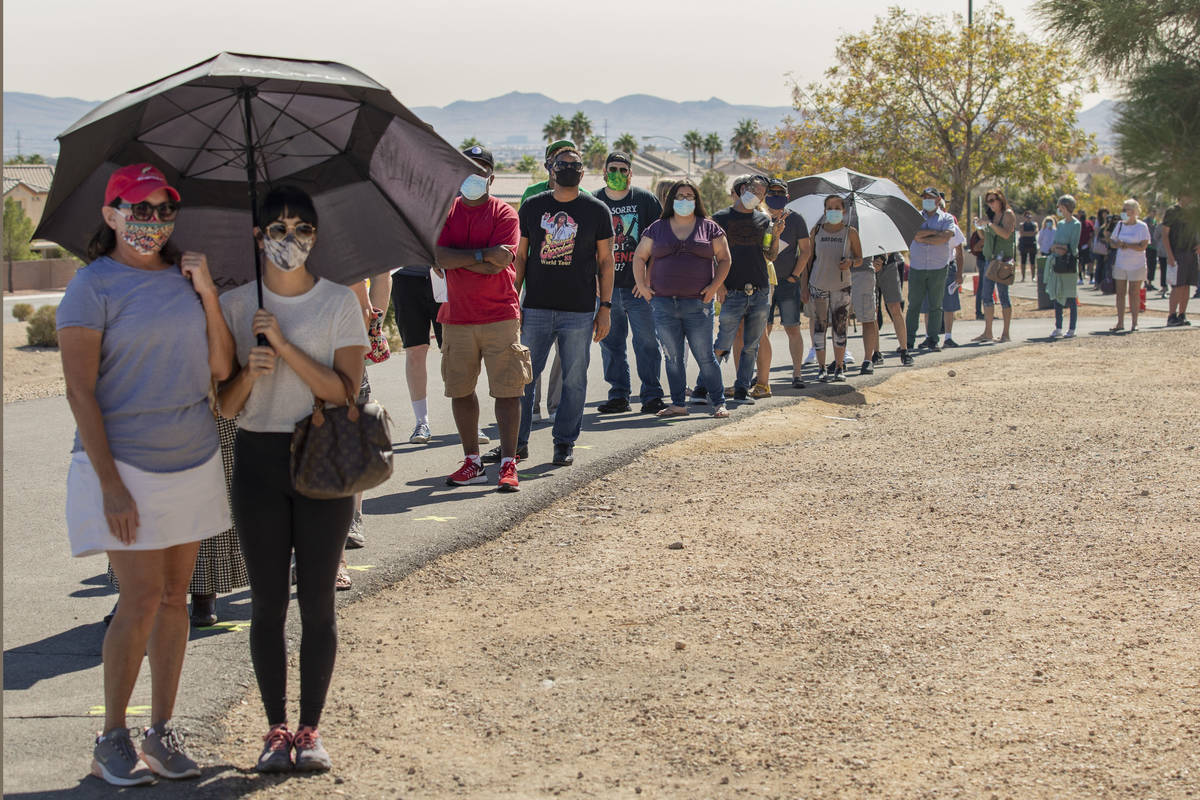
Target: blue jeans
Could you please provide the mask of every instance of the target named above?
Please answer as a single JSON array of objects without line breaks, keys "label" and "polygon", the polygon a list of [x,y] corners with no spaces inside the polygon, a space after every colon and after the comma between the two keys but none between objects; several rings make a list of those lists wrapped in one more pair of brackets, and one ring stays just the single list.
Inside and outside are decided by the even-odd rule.
[{"label": "blue jeans", "polygon": [[650,303],[653,312],[657,334],[662,350],[673,406],[684,406],[686,381],[685,368],[685,345],[689,347],[700,368],[700,384],[707,388],[710,403],[716,406],[724,404],[724,390],[720,369],[713,352],[713,303],[703,303],[699,298],[654,296]]},{"label": "blue jeans", "polygon": [[544,369],[552,347],[556,342],[561,363],[562,379],[561,395],[552,432],[554,443],[574,444],[580,432],[587,388],[587,374],[590,358],[594,313],[524,308],[521,336],[521,343],[529,348],[534,380],[526,385],[521,404],[522,413],[518,438],[518,446],[527,446],[531,430],[534,384]]},{"label": "blue jeans", "polygon": [[1000,304],[1003,308],[1011,308],[1011,303],[1009,293],[1009,286],[1005,284],[999,284],[991,280],[986,277],[986,266],[980,278],[980,294],[982,298],[982,305],[985,307],[994,305],[993,294],[993,288],[998,296]]},{"label": "blue jeans", "polygon": [[[749,295],[741,290],[729,291],[720,311],[718,332],[714,349],[728,353],[739,326],[744,321],[742,350],[739,359],[735,382],[735,389],[749,390],[756,368],[756,359],[761,338],[766,327],[770,305],[769,290],[761,289]],[[711,387],[704,383],[705,387],[711,392]]]},{"label": "blue jeans", "polygon": [[[1069,310],[1069,330],[1074,331],[1076,328],[1078,313],[1078,304],[1076,298],[1068,298],[1066,306]],[[1055,328],[1061,330],[1062,328],[1064,305],[1055,300]]]},{"label": "blue jeans", "polygon": [[604,377],[610,386],[609,399],[628,399],[631,394],[631,380],[626,348],[629,329],[633,334],[633,348],[638,376],[641,383],[639,398],[643,404],[663,397],[661,381],[661,358],[655,332],[655,320],[650,305],[646,300],[634,296],[632,289],[613,288],[610,331],[600,343]]}]

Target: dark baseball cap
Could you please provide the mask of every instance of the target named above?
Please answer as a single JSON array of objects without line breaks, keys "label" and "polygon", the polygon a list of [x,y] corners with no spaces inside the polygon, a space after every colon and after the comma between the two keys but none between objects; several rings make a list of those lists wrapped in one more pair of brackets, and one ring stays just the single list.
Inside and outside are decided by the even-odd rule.
[{"label": "dark baseball cap", "polygon": [[770,178],[768,181],[768,192],[772,189],[781,189],[787,192],[787,183],[778,178]]},{"label": "dark baseball cap", "polygon": [[940,197],[941,195],[940,191],[934,187],[927,187],[921,192],[921,196],[930,195],[936,197]]},{"label": "dark baseball cap", "polygon": [[486,148],[479,145],[475,145],[462,151],[462,154],[475,161],[485,164],[490,168],[494,169],[495,163],[493,154]]},{"label": "dark baseball cap", "polygon": [[611,163],[623,163],[631,167],[632,165],[631,157],[628,153],[621,151],[613,151],[607,155],[605,163],[606,166]]}]

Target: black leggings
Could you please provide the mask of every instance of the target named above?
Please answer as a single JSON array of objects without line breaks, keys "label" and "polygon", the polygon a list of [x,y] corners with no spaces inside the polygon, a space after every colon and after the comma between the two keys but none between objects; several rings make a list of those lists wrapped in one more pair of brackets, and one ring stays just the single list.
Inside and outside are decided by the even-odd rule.
[{"label": "black leggings", "polygon": [[354,497],[331,500],[310,499],[295,492],[288,476],[291,434],[237,431],[232,491],[232,508],[249,577],[252,599],[252,622],[249,635],[252,660],[269,725],[287,722],[287,665],[285,625],[290,597],[290,560],[294,549],[297,574],[297,594],[302,626],[300,654],[300,725],[318,726],[335,664],[337,635],[334,599],[336,576],[354,508]]}]

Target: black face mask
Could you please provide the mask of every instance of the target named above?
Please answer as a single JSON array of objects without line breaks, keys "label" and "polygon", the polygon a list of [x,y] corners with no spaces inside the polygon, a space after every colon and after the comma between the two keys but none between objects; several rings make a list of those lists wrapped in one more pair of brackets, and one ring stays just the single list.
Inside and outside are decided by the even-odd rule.
[{"label": "black face mask", "polygon": [[555,172],[554,177],[556,184],[563,187],[574,187],[579,185],[582,177],[582,170],[561,169]]}]

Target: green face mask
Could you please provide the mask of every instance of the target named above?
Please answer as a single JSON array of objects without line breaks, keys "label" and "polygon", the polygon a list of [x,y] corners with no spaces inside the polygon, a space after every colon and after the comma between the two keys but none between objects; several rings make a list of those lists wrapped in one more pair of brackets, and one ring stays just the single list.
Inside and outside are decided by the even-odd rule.
[{"label": "green face mask", "polygon": [[606,173],[606,183],[607,187],[616,191],[623,191],[629,188],[629,176],[620,172],[614,171],[610,171]]}]

